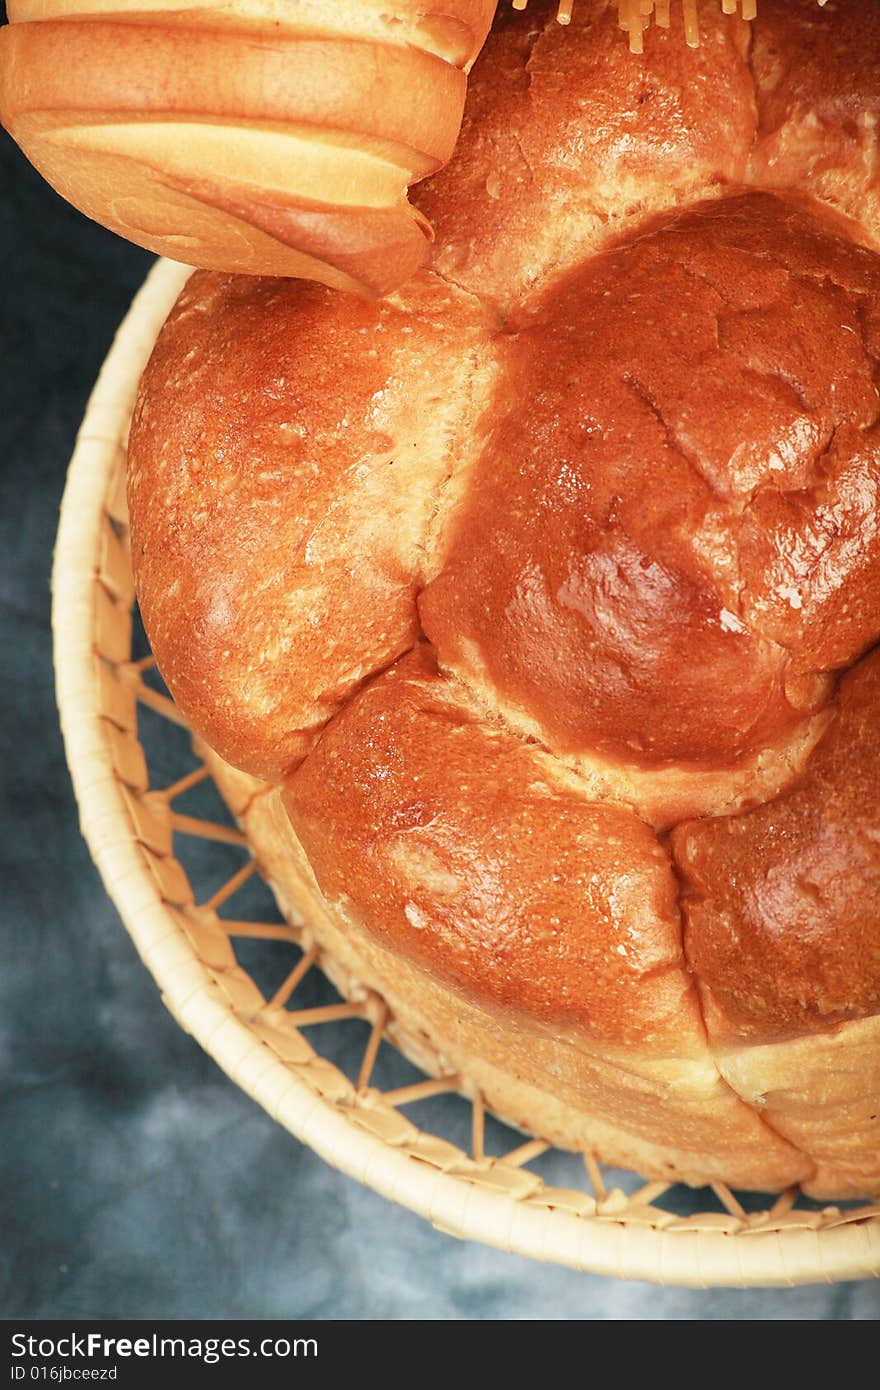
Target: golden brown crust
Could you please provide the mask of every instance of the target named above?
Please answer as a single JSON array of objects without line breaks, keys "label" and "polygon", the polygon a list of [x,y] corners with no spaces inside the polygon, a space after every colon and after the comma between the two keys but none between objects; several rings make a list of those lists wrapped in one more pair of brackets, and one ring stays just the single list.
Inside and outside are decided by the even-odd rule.
[{"label": "golden brown crust", "polygon": [[87,214],[153,250],[224,271],[305,276],[364,293],[383,293],[407,278],[426,257],[431,228],[406,201],[406,187],[449,159],[458,130],[466,82],[463,70],[478,50],[491,15],[492,0],[452,0],[440,10],[403,1],[388,7],[300,2],[274,8],[268,2],[251,8],[180,4],[173,10],[103,4],[20,6],[0,36],[0,118],[49,182]]},{"label": "golden brown crust", "polygon": [[533,0],[524,13],[502,10],[473,73],[455,161],[416,189],[414,202],[436,226],[433,263],[440,272],[508,307],[647,216],[741,183],[783,190],[799,188],[858,221],[861,237],[880,243],[880,191],[876,177],[880,115],[880,20],[872,0],[832,0],[823,10],[812,0],[763,0],[751,25],[721,14],[715,0],[699,3],[700,49],[690,52],[683,43],[681,12],[674,6],[670,30],[651,29],[644,56],[634,61],[618,29],[615,7],[604,0],[577,0],[571,24],[562,29],[554,22],[555,4]]},{"label": "golden brown crust", "polygon": [[553,3],[532,3],[521,13],[503,7],[469,82],[469,98],[454,161],[414,193],[414,202],[436,225],[433,265],[444,275],[510,308],[556,271],[564,271],[653,212],[700,197],[715,185],[741,182],[755,129],[753,84],[745,61],[748,27],[720,13],[714,0],[701,0],[702,43],[694,53],[684,46],[678,12],[669,31],[654,30],[645,58],[633,59],[618,26],[616,8],[605,0],[578,0],[570,26],[558,26]]},{"label": "golden brown crust", "polygon": [[[129,485],[133,556],[140,604],[158,662],[181,707],[226,759],[260,775],[280,778],[308,747],[313,736],[354,688],[414,643],[419,633],[414,599],[422,579],[423,544],[437,495],[452,467],[477,441],[473,426],[488,398],[488,330],[478,305],[431,277],[416,283],[399,298],[371,304],[300,282],[246,279],[201,273],[194,274],[167,323],[144,377],[131,429]],[[459,355],[448,354],[449,334],[455,334]]]},{"label": "golden brown crust", "polygon": [[316,748],[287,783],[285,805],[327,901],[356,916],[388,949],[412,960],[486,1010],[596,1045],[630,1048],[658,1047],[680,1056],[699,1055],[705,1046],[681,951],[676,886],[667,855],[647,826],[625,807],[592,803],[575,788],[559,783],[552,760],[502,727],[486,725],[457,686],[439,676],[429,648],[421,646],[354,697],[326,729]]},{"label": "golden brown crust", "polygon": [[822,222],[768,195],[713,200],[554,281],[507,348],[508,379],[499,395],[495,427],[460,504],[447,521],[435,577],[419,599],[421,621],[440,661],[496,703],[521,713],[548,746],[569,756],[588,752],[647,766],[675,763],[730,768],[742,758],[783,744],[828,697],[822,673],[851,660],[880,636],[880,449],[876,316],[880,307],[880,259],[830,234]]},{"label": "golden brown crust", "polygon": [[[232,762],[280,781],[298,837],[266,832],[286,900],[300,888],[333,948],[469,1073],[512,1119],[651,1171],[771,1186],[802,1179],[821,1195],[877,1189],[876,1071],[863,1065],[880,1005],[876,905],[865,891],[877,869],[876,655],[864,656],[880,636],[880,266],[855,169],[844,104],[827,95],[836,192],[817,204],[800,185],[782,196],[730,185],[761,178],[749,50],[719,28],[715,61],[731,100],[730,133],[675,177],[690,138],[677,145],[667,189],[622,157],[675,129],[673,97],[635,107],[629,144],[572,100],[571,75],[554,85],[552,40],[539,13],[527,72],[521,51],[527,20],[511,17],[487,51],[458,173],[450,172],[444,207],[459,199],[436,264],[387,303],[371,307],[312,288],[198,276],[162,337],[146,376],[131,439],[131,510],[139,595],[162,670],[196,727]],[[505,129],[545,150],[546,200],[537,183],[510,206],[518,254],[489,255],[495,212],[489,169]],[[599,172],[643,220],[598,228]],[[592,142],[581,203],[563,153],[581,118]],[[819,97],[808,73],[777,128],[806,129]],[[668,94],[672,62],[661,38],[643,69]],[[686,955],[667,832],[687,896]],[[703,130],[702,93],[681,89],[682,110]],[[592,28],[575,37],[570,62],[585,63]],[[594,59],[610,62],[597,6]],[[572,215],[554,225],[554,186]]]},{"label": "golden brown crust", "polygon": [[739,1040],[758,1043],[824,1029],[840,1021],[880,1012],[880,651],[875,650],[842,679],[836,717],[811,756],[803,780],[773,800],[744,814],[682,824],[672,833],[672,847],[684,887],[685,945],[688,961],[700,984],[710,1036],[720,1046]]},{"label": "golden brown crust", "polygon": [[750,61],[756,89],[758,127],[748,169],[749,180],[765,187],[807,187],[811,194],[859,221],[863,236],[880,245],[880,186],[876,177],[880,112],[880,8],[870,0],[830,0],[822,7],[809,0],[761,0],[758,18],[753,28]]},{"label": "golden brown crust", "polygon": [[391,1008],[390,1035],[418,1065],[434,1073],[461,1074],[467,1087],[478,1089],[488,1106],[509,1122],[561,1146],[598,1154],[607,1162],[633,1168],[649,1176],[698,1184],[718,1179],[749,1188],[778,1189],[811,1176],[814,1162],[768,1128],[756,1112],[737,1098],[698,1039],[691,1037],[692,1057],[661,1057],[662,1049],[628,1050],[619,1061],[604,1048],[591,1048],[583,1035],[572,1041],[507,1017],[495,1008],[488,1012],[438,981],[434,973],[393,951],[360,921],[350,902],[328,901],[318,888],[313,870],[283,808],[280,791],[245,778],[209,753],[210,770],[241,821],[285,912],[328,952],[330,974],[346,990],[366,988],[379,992]]}]

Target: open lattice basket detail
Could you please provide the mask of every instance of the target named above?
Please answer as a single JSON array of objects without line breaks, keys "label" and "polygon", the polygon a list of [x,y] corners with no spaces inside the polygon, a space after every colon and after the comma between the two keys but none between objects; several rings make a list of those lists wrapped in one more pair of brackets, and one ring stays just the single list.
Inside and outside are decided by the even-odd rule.
[{"label": "open lattice basket detail", "polygon": [[[182,809],[211,791],[209,767],[155,674],[150,654],[140,654],[128,551],[125,499],[125,442],[133,396],[153,341],[188,272],[179,266],[159,261],[134,302],[100,374],[79,434],[62,508],[53,580],[55,655],[61,721],[85,837],[111,896],[173,1015],[235,1081],[285,1127],[339,1169],[426,1217],[444,1231],[536,1258],[617,1276],[699,1286],[802,1283],[880,1273],[880,1206],[819,1207],[792,1190],[775,1199],[738,1196],[722,1185],[697,1193],[602,1170],[594,1155],[555,1155],[540,1138],[516,1135],[493,1120],[465,1076],[450,1075],[432,1049],[419,1048],[420,1076],[386,1044],[404,1043],[384,1001],[353,979],[314,942],[308,925],[281,921],[273,906],[251,908],[260,865],[217,796],[215,812]],[[190,844],[210,845],[213,856],[185,869]],[[319,967],[340,992],[337,1000],[314,967]]]}]

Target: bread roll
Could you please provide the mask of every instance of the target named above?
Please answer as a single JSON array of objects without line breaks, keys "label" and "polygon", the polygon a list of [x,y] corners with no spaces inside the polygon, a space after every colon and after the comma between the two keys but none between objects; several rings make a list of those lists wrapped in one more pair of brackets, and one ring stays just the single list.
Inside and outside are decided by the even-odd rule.
[{"label": "bread roll", "polygon": [[[704,6],[703,81],[684,84],[677,33],[656,35],[638,78],[619,63],[604,5],[580,4],[563,51],[548,9],[503,16],[474,72],[471,109],[454,162],[419,195],[435,203],[440,238],[434,266],[380,305],[356,304],[317,287],[196,274],[164,329],[143,380],[129,444],[132,539],[139,600],[159,664],[177,700],[213,748],[216,770],[282,899],[356,977],[385,994],[414,1056],[425,1040],[505,1117],[540,1135],[665,1178],[775,1189],[796,1181],[822,1198],[880,1192],[880,742],[880,253],[864,149],[880,111],[880,30],[868,58],[853,46],[859,109],[845,102],[846,47],[826,69],[809,58],[785,102],[754,55],[793,46],[810,2],[764,1],[749,48],[735,25]],[[829,134],[819,200],[811,110],[822,110]],[[499,234],[497,172],[510,213],[504,240]],[[781,191],[775,150],[785,145],[791,182]]]},{"label": "bread roll", "polygon": [[52,186],[89,216],[151,250],[197,265],[242,273],[302,276],[366,294],[383,293],[407,277],[427,255],[432,229],[406,199],[407,185],[435,170],[450,157],[459,127],[468,67],[483,41],[495,0],[447,0],[441,5],[402,0],[235,0],[227,6],[189,0],[10,0],[10,26],[0,32],[0,119]]}]

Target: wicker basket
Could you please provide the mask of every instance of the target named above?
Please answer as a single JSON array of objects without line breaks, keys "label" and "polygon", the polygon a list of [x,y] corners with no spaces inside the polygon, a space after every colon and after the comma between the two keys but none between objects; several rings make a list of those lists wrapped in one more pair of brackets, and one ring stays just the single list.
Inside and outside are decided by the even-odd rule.
[{"label": "wicker basket", "polygon": [[[240,829],[175,811],[176,800],[210,775],[196,745],[195,762],[180,736],[181,714],[147,675],[152,659],[133,657],[133,588],[129,564],[124,489],[125,440],[134,392],[155,336],[187,273],[179,266],[159,261],[133,305],[104,365],[80,430],[63,502],[53,578],[55,656],[61,721],[84,834],[110,894],[172,1013],[229,1075],[279,1122],[339,1169],[426,1217],[442,1230],[531,1257],[616,1276],[685,1285],[771,1285],[851,1278],[880,1273],[880,1206],[818,1209],[793,1190],[757,1209],[719,1184],[704,1196],[707,1210],[683,1216],[681,1196],[662,1183],[609,1182],[593,1155],[584,1155],[570,1186],[548,1186],[534,1169],[550,1147],[539,1138],[519,1138],[508,1152],[491,1158],[486,1151],[484,1105],[462,1077],[443,1075],[440,1059],[427,1059],[436,1076],[385,1092],[370,1084],[380,1043],[395,1038],[394,1021],[379,998],[355,987],[317,948],[305,927],[229,918],[235,894],[258,868]],[[402,1113],[409,1103],[456,1090],[470,1096],[470,1150],[415,1125]],[[237,961],[233,943],[257,937],[302,955],[268,999]],[[219,887],[191,884],[180,860],[180,835],[206,838],[233,858]],[[179,767],[162,756],[164,788],[153,788],[137,714],[145,706],[168,721],[169,748],[184,745]],[[365,1045],[353,1080],[312,1042],[339,1039],[340,1030],[312,1026],[344,1019],[367,1021]],[[296,1010],[290,1000],[315,962],[330,975],[345,998],[341,1003]]]}]

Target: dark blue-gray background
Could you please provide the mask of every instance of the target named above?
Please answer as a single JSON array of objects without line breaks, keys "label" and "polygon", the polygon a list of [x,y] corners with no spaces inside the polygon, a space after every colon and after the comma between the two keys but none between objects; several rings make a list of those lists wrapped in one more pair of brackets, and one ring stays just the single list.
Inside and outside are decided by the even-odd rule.
[{"label": "dark blue-gray background", "polygon": [[90,385],[150,258],[78,216],[46,187],[5,137],[0,137],[0,468],[2,472],[2,750],[0,1049],[0,1312],[11,1318],[438,1318],[875,1318],[880,1312],[880,1285],[870,1282],[792,1290],[702,1293],[622,1283],[528,1262],[481,1246],[456,1242],[330,1169],[259,1110],[172,1021],[139,961],[80,839],[54,705],[49,626],[50,560],[65,470]]}]

